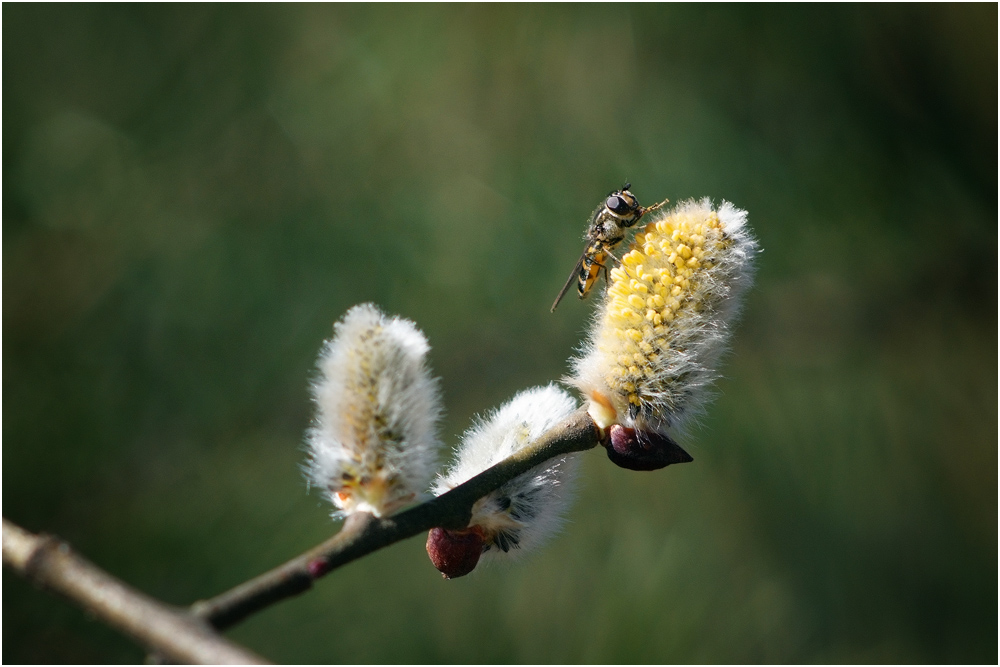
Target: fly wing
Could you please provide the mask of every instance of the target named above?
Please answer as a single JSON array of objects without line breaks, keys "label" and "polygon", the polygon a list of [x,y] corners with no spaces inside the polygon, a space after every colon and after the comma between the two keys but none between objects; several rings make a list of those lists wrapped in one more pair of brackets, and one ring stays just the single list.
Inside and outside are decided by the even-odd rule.
[{"label": "fly wing", "polygon": [[581,255],[574,269],[559,293],[552,306],[549,312],[554,312],[556,308],[567,292],[575,280],[577,280],[585,258],[589,249],[589,243]]}]

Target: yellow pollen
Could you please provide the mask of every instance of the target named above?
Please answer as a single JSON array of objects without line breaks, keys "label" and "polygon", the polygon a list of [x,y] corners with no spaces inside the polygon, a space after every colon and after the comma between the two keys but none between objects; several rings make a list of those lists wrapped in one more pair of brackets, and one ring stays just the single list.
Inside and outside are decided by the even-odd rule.
[{"label": "yellow pollen", "polygon": [[719,291],[712,288],[714,277],[705,271],[717,266],[727,247],[739,242],[726,235],[716,214],[705,207],[684,206],[670,213],[662,213],[635,232],[633,241],[617,267],[608,264],[610,283],[604,317],[606,325],[596,346],[605,354],[604,378],[610,410],[601,410],[592,403],[592,411],[605,412],[623,419],[628,406],[638,406],[644,415],[650,405],[674,400],[672,386],[662,384],[673,381],[675,370],[666,366],[687,343],[684,335],[702,322],[696,313],[701,309],[711,309]]}]

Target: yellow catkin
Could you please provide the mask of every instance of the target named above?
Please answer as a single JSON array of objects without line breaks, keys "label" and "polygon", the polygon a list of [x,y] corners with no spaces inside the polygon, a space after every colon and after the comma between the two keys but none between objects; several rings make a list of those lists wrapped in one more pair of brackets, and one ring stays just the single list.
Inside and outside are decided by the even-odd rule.
[{"label": "yellow catkin", "polygon": [[716,211],[707,200],[684,202],[669,211],[661,211],[636,233],[634,241],[621,260],[621,265],[610,272],[611,284],[602,310],[595,320],[590,347],[575,363],[574,383],[587,395],[601,395],[618,413],[619,422],[629,425],[678,423],[701,394],[714,376],[713,367],[726,340],[726,319],[736,311],[736,301],[751,281],[755,242],[745,227],[745,213],[726,203]]}]

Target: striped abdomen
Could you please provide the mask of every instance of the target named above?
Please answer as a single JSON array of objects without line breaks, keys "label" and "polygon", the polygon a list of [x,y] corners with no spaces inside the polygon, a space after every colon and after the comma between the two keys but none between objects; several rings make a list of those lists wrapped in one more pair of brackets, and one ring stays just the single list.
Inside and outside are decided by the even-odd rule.
[{"label": "striped abdomen", "polygon": [[580,298],[584,298],[591,289],[598,278],[600,270],[604,267],[607,254],[604,243],[599,241],[593,241],[588,247],[581,262],[580,271],[578,275],[578,291]]}]

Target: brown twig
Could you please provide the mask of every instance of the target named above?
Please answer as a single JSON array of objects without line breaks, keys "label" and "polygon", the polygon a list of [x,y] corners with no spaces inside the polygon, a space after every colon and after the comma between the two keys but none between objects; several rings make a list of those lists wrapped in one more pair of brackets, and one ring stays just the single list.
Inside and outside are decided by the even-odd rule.
[{"label": "brown twig", "polygon": [[454,529],[466,527],[470,518],[472,506],[478,499],[534,467],[554,457],[591,448],[599,443],[600,433],[587,413],[581,410],[542,436],[538,441],[441,496],[388,518],[377,518],[367,513],[358,513],[348,518],[341,531],[326,541],[280,566],[213,598],[195,603],[190,610],[219,630],[231,627],[250,615],[286,598],[299,594],[311,588],[313,581],[334,569],[381,548],[439,526]]},{"label": "brown twig", "polygon": [[34,535],[3,518],[3,563],[30,580],[63,595],[171,661],[183,663],[227,664],[267,664],[257,655],[222,638],[213,630],[226,628],[279,601],[308,590],[317,578],[366,554],[439,526],[456,529],[467,526],[475,501],[509,481],[552,458],[594,447],[600,441],[600,433],[587,413],[581,410],[545,434],[535,443],[440,496],[389,518],[377,518],[364,512],[350,516],[341,531],[323,543],[280,566],[211,599],[195,603],[189,610],[170,607],[133,589],[70,550],[67,544],[49,535]]},{"label": "brown twig", "polygon": [[220,636],[207,624],[182,609],[172,608],[137,591],[73,552],[66,543],[53,536],[32,534],[3,517],[2,526],[2,553],[3,563],[31,581],[60,594],[75,602],[97,617],[171,660],[181,663],[222,664],[268,664],[262,658]]}]

